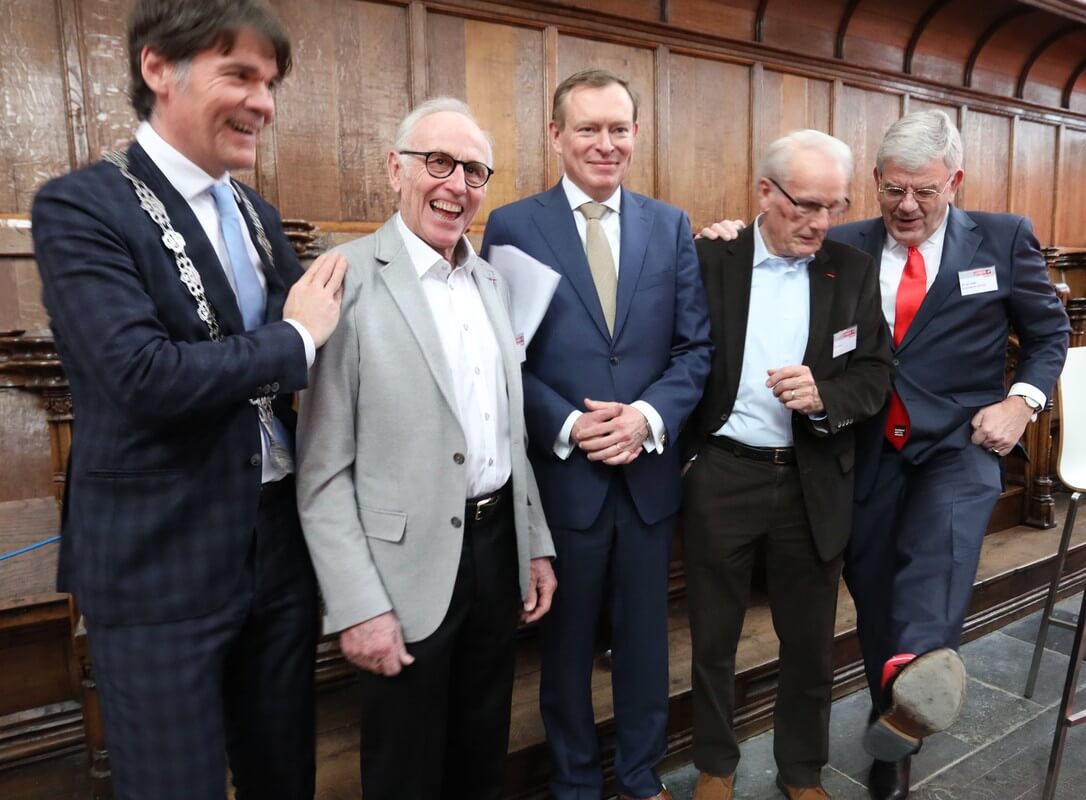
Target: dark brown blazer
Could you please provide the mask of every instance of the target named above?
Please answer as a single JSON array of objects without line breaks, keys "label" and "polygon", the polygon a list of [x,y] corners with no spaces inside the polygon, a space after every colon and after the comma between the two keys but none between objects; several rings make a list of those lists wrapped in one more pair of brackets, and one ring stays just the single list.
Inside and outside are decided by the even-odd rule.
[{"label": "dark brown blazer", "polygon": [[[853,424],[876,414],[888,397],[891,378],[891,359],[887,329],[882,313],[877,271],[870,255],[853,248],[827,239],[808,266],[810,277],[810,328],[803,363],[810,367],[828,418],[814,423],[805,415],[794,413],[792,424],[796,456],[809,522],[819,554],[825,561],[838,556],[847,542],[851,522],[854,452]],[[730,415],[737,393],[744,352],[753,267],[754,227],[747,227],[733,242],[698,240],[696,244],[710,312],[711,335],[715,350],[706,389],[683,434],[683,452],[688,459],[697,453],[703,443]],[[833,358],[833,334],[857,325],[857,342],[854,351]]]}]

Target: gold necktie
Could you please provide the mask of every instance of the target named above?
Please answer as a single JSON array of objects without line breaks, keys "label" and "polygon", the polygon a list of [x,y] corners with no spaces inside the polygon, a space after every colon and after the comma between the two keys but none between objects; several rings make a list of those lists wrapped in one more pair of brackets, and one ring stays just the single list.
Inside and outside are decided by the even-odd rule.
[{"label": "gold necktie", "polygon": [[601,304],[608,331],[613,333],[616,309],[617,277],[612,251],[601,222],[601,217],[608,209],[598,202],[586,202],[578,208],[585,218],[587,225],[585,246],[588,262]]}]

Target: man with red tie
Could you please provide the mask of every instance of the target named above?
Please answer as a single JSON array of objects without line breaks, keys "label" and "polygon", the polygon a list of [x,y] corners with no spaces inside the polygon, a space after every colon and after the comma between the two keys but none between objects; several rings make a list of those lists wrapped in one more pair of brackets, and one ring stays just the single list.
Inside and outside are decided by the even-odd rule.
[{"label": "man with red tie", "polygon": [[[832,228],[829,237],[871,253],[878,267],[883,309],[893,339],[894,392],[884,411],[857,428],[855,508],[844,574],[856,604],[858,629],[873,703],[872,720],[863,742],[875,759],[868,784],[875,800],[902,800],[909,792],[909,760],[923,736],[951,725],[964,701],[965,673],[956,652],[976,573],[983,537],[1002,486],[1000,460],[1019,440],[1028,422],[1045,404],[1064,363],[1069,333],[1068,319],[1053,290],[1029,220],[1017,215],[962,211],[951,204],[963,179],[961,137],[945,112],[910,113],[891,126],[880,145],[874,176],[882,217]],[[1005,393],[1003,380],[1009,331],[1018,334],[1020,350],[1013,383]]]}]

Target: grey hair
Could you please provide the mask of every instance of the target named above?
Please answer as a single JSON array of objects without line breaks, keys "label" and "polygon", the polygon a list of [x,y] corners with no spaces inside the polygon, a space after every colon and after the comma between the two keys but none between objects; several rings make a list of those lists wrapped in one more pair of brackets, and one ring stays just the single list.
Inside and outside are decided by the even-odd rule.
[{"label": "grey hair", "polygon": [[898,120],[886,131],[876,156],[876,165],[881,174],[886,162],[892,162],[905,170],[914,171],[922,169],[935,159],[941,159],[947,168],[953,172],[961,168],[963,150],[959,131],[946,113],[940,110],[911,112]]},{"label": "grey hair", "polygon": [[793,158],[800,150],[814,150],[837,162],[847,180],[851,180],[854,163],[851,149],[843,141],[823,132],[811,129],[805,129],[792,132],[772,142],[768,147],[760,163],[757,175],[785,183],[789,178]]},{"label": "grey hair", "polygon": [[[478,121],[468,105],[460,99],[450,96],[439,96],[427,100],[414,107],[401,121],[397,128],[393,146],[395,150],[411,149],[409,143],[414,129],[421,120],[428,116],[438,113],[448,112],[460,114],[468,119],[478,127],[486,142],[488,150],[487,159],[488,165],[493,166],[493,143],[489,134],[479,125]],[[401,164],[405,166],[406,162],[401,156]]]}]

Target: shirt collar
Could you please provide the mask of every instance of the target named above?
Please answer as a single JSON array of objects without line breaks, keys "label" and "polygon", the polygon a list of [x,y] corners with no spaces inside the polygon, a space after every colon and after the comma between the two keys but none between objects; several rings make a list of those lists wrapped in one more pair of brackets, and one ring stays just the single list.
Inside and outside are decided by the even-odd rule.
[{"label": "shirt collar", "polygon": [[754,249],[753,266],[756,268],[768,262],[783,264],[790,272],[807,266],[813,259],[813,255],[798,257],[791,257],[775,256],[769,252],[760,231],[760,222],[763,214],[759,214],[755,219],[753,224],[754,232]]},{"label": "shirt collar", "polygon": [[162,138],[149,122],[145,120],[138,127],[135,138],[155,165],[178,192],[188,202],[205,192],[216,182],[229,179],[229,172],[217,179],[211,176]]},{"label": "shirt collar", "polygon": [[[563,175],[561,183],[571,210],[575,211],[582,205],[593,200],[579,187],[570,180],[567,176]],[[610,210],[617,214],[621,214],[621,186],[619,186],[612,195],[601,203]]]},{"label": "shirt collar", "polygon": [[[944,241],[949,218],[950,204],[948,204],[942,220],[939,225],[933,232],[930,237],[921,243],[918,248],[926,258],[930,258],[933,253],[941,253]],[[903,259],[907,259],[908,247],[900,243],[891,235],[886,235],[886,248],[889,252],[894,253]]]},{"label": "shirt collar", "polygon": [[[409,256],[420,279],[436,267],[441,267],[447,273],[451,266],[438,252],[407,227],[398,211],[394,217],[397,228],[403,240]],[[476,254],[467,236],[462,236],[454,251],[454,256],[458,267],[462,268],[469,277],[473,271]]]}]

